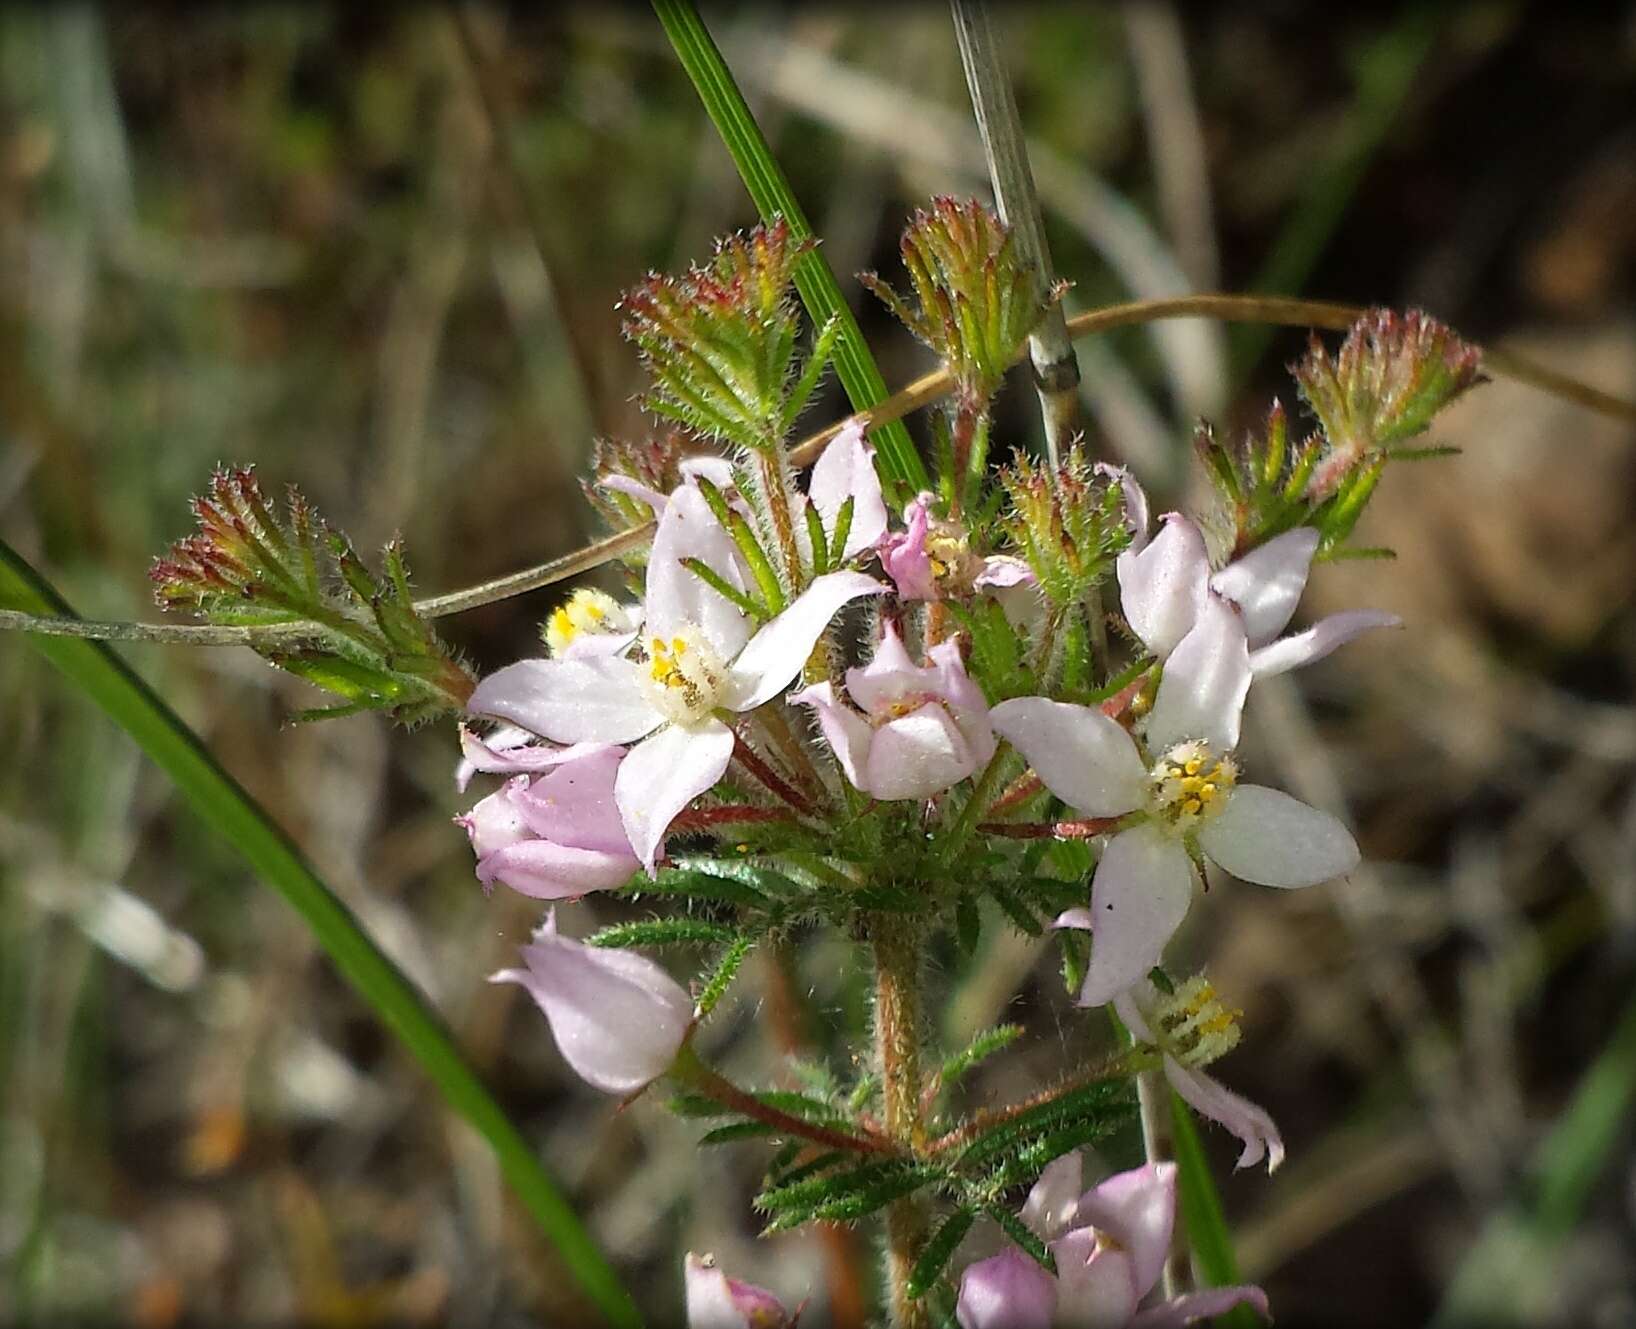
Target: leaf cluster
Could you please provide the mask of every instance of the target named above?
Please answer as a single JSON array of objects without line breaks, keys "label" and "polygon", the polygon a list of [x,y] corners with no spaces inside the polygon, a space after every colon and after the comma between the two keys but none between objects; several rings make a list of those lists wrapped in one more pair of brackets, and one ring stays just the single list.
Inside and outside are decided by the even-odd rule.
[{"label": "leaf cluster", "polygon": [[252,467],[218,470],[207,493],[192,501],[199,532],[179,541],[149,569],[161,608],[192,609],[213,623],[243,626],[298,626],[308,629],[288,644],[252,644],[272,663],[342,698],[341,706],[303,713],[302,719],[380,709],[409,724],[461,709],[475,681],[415,607],[401,540],[385,546],[380,576],[368,570],[345,535],[328,527],[296,488],[289,489],[284,519],[279,519],[263,496]]}]

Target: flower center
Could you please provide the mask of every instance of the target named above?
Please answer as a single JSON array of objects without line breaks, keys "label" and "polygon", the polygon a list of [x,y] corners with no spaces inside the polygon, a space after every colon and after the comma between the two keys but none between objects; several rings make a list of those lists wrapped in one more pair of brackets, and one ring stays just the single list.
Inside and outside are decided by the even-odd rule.
[{"label": "flower center", "polygon": [[1225,1006],[1211,983],[1201,974],[1180,985],[1174,993],[1164,998],[1151,1014],[1150,1022],[1169,1053],[1188,1066],[1203,1067],[1229,1052],[1238,1044],[1241,1034],[1238,1019],[1242,1013]]},{"label": "flower center", "polygon": [[604,591],[584,587],[576,591],[550,614],[546,621],[543,636],[552,656],[559,656],[574,641],[583,635],[607,634],[612,635],[631,631],[634,626],[629,611]]},{"label": "flower center", "polygon": [[647,643],[647,665],[643,680],[651,702],[674,723],[693,724],[707,717],[718,704],[726,667],[702,635],[681,632],[666,638],[651,636]]},{"label": "flower center", "polygon": [[1188,740],[1174,746],[1163,755],[1150,771],[1149,811],[1154,818],[1180,832],[1191,831],[1219,814],[1226,805],[1237,780],[1237,767],[1229,755],[1217,756],[1207,743]]}]

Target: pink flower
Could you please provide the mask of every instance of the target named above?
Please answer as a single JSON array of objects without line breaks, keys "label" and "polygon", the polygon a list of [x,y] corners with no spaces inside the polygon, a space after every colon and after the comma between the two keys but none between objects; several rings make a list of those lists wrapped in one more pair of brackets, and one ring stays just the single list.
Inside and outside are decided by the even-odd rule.
[{"label": "pink flower", "polygon": [[1201,1068],[1237,1044],[1238,1030],[1232,1014],[1223,1011],[1212,987],[1201,979],[1190,980],[1170,996],[1162,995],[1151,981],[1143,979],[1114,999],[1114,1009],[1136,1039],[1162,1051],[1165,1077],[1178,1094],[1200,1114],[1226,1127],[1244,1145],[1235,1167],[1251,1167],[1266,1157],[1269,1173],[1279,1167],[1286,1152],[1277,1126],[1263,1108],[1229,1090]]},{"label": "pink flower", "polygon": [[467,830],[477,859],[476,872],[487,891],[496,880],[523,894],[540,899],[575,898],[592,891],[612,889],[625,883],[641,866],[631,848],[614,803],[614,784],[625,749],[604,744],[581,744],[566,748],[521,744],[497,750],[462,731],[467,763],[477,770],[520,772],[456,821]]},{"label": "pink flower", "polygon": [[684,1264],[687,1329],[784,1329],[794,1323],[794,1318],[777,1297],[766,1289],[731,1278],[717,1268],[711,1255],[702,1257],[690,1252]]},{"label": "pink flower", "polygon": [[1163,661],[1193,627],[1211,592],[1229,602],[1243,619],[1253,677],[1268,677],[1317,661],[1369,629],[1402,625],[1398,616],[1374,610],[1347,611],[1326,617],[1310,628],[1286,637],[1279,636],[1294,614],[1306,584],[1319,538],[1317,530],[1305,526],[1283,533],[1212,574],[1202,534],[1192,521],[1179,513],[1165,514],[1159,534],[1148,540],[1147,496],[1127,471],[1112,472],[1122,484],[1133,533],[1131,544],[1115,561],[1125,618],[1149,650]]},{"label": "pink flower", "polygon": [[909,657],[895,628],[889,623],[869,665],[847,670],[847,695],[864,710],[862,714],[841,702],[827,681],[792,695],[790,701],[813,706],[821,727],[848,780],[861,791],[881,800],[927,798],[970,776],[993,756],[996,744],[988,722],[988,709],[980,690],[966,674],[957,643],[950,639],[931,648],[932,666],[917,667]]},{"label": "pink flower", "polygon": [[794,517],[798,539],[810,561],[807,530],[800,508],[809,500],[817,511],[823,531],[833,540],[842,507],[850,500],[853,506],[847,534],[837,562],[847,560],[876,546],[886,531],[888,518],[874,459],[874,448],[866,442],[862,425],[851,420],[826,447],[811,471],[805,496],[797,495]]},{"label": "pink flower", "polygon": [[609,1094],[630,1095],[668,1071],[684,1042],[692,1020],[693,1004],[687,992],[653,961],[629,950],[596,948],[558,935],[553,910],[522,954],[527,968],[502,970],[491,976],[490,982],[515,982],[525,987],[545,1015],[564,1059],[588,1083]]},{"label": "pink flower", "polygon": [[662,838],[675,815],[722,777],[734,751],[734,734],[718,713],[750,711],[772,699],[793,680],[836,611],[855,598],[885,591],[883,584],[853,571],[818,576],[784,611],[756,630],[745,612],[683,565],[683,560],[698,559],[735,590],[745,589],[734,545],[696,489],[683,484],[670,496],[654,539],[647,572],[644,633],[648,656],[643,662],[617,656],[520,661],[482,680],[467,705],[472,713],[503,719],[556,742],[632,744],[615,779],[614,797],[630,843],[642,864],[652,872]]},{"label": "pink flower", "polygon": [[1248,881],[1283,888],[1306,887],[1350,871],[1359,861],[1358,847],[1339,820],[1270,788],[1239,783],[1234,751],[1251,671],[1243,624],[1221,597],[1209,595],[1193,627],[1170,654],[1140,745],[1122,726],[1096,709],[1032,697],[1008,700],[991,710],[993,729],[1020,750],[1049,790],[1089,818],[1123,818],[1103,852],[1093,876],[1090,909],[1067,910],[1056,924],[1091,929],[1095,940],[1079,1002],[1086,1006],[1103,1005],[1153,968],[1190,907],[1196,878],[1190,851],[1194,847],[1227,871]]},{"label": "pink flower", "polygon": [[906,531],[885,534],[878,549],[882,565],[894,583],[899,597],[906,600],[936,600],[941,598],[927,544],[930,521],[930,505],[935,496],[924,491],[906,506],[903,513]]},{"label": "pink flower", "polygon": [[1172,1239],[1176,1198],[1176,1166],[1172,1163],[1151,1164],[1109,1177],[1081,1195],[1081,1160],[1070,1154],[1048,1165],[1029,1197],[1020,1217],[1049,1246],[1058,1270],[1055,1278],[1021,1252],[1011,1250],[968,1267],[962,1277],[957,1316],[963,1329],[1051,1329],[1055,1325],[1082,1329],[1147,1329],[1182,1324],[1248,1302],[1266,1316],[1266,1296],[1255,1287],[1224,1288],[1184,1295],[1143,1311],[1137,1308],[1159,1282]]}]

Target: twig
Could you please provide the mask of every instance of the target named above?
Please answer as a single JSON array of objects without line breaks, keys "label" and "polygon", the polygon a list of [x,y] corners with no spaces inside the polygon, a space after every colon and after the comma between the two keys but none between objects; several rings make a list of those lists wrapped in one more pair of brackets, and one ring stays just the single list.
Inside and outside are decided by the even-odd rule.
[{"label": "twig", "polygon": [[677,1079],[687,1087],[740,1114],[773,1127],[783,1133],[835,1149],[857,1153],[894,1156],[901,1152],[891,1143],[882,1139],[851,1134],[802,1119],[774,1108],[734,1084],[699,1060],[694,1053],[693,1064],[684,1066],[679,1063],[674,1073]]},{"label": "twig", "polygon": [[923,1151],[926,1156],[934,1156],[965,1145],[978,1136],[1025,1113],[1094,1083],[1124,1077],[1134,1070],[1145,1070],[1157,1063],[1157,1054],[1147,1049],[1131,1049],[1114,1059],[1061,1079],[1052,1086],[1004,1108],[978,1111],[965,1123],[928,1142]]}]

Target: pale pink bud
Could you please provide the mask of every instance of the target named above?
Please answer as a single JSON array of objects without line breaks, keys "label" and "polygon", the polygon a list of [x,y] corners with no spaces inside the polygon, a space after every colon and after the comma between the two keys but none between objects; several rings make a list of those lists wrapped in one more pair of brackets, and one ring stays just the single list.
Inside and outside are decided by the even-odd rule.
[{"label": "pale pink bud", "polygon": [[929,510],[931,495],[923,492],[903,512],[907,531],[889,533],[882,538],[879,549],[882,566],[894,582],[899,596],[906,600],[935,600],[941,598],[927,546],[930,521]]},{"label": "pale pink bud", "polygon": [[1016,1248],[1008,1248],[995,1256],[969,1265],[962,1274],[955,1316],[962,1329],[1051,1329],[1057,1302],[1056,1280],[1032,1258]]},{"label": "pale pink bud", "polygon": [[655,962],[633,951],[592,947],[558,935],[553,911],[522,953],[527,968],[504,970],[491,976],[490,982],[515,982],[525,987],[544,1013],[564,1059],[582,1078],[605,1093],[630,1095],[670,1070],[691,1025],[693,1004],[687,992]]}]

